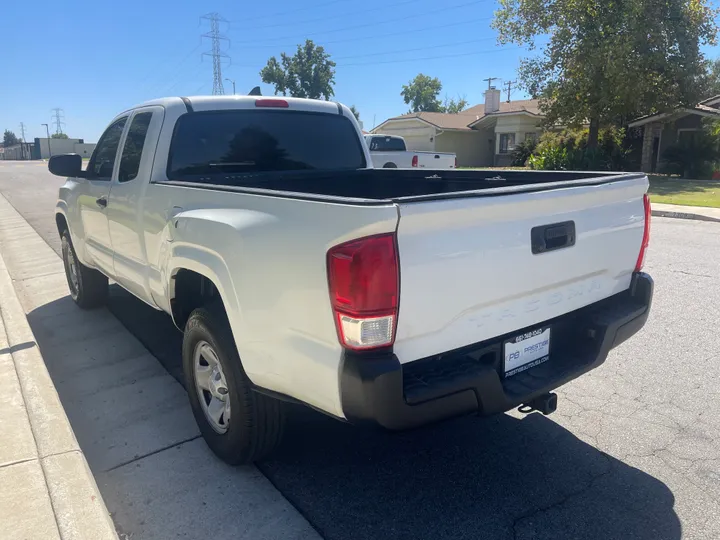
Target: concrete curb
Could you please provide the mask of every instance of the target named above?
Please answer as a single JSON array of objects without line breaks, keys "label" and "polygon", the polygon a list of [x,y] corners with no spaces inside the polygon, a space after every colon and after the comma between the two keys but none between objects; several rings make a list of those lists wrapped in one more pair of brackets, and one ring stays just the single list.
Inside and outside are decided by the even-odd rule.
[{"label": "concrete curb", "polygon": [[700,214],[684,212],[680,212],[660,210],[652,210],[652,216],[659,217],[672,218],[703,221],[720,223],[720,219]]},{"label": "concrete curb", "polygon": [[4,325],[11,356],[15,366],[36,446],[38,458],[43,474],[61,540],[118,540],[115,528],[84,456],[79,446],[29,325],[4,261],[0,253],[0,316]]}]

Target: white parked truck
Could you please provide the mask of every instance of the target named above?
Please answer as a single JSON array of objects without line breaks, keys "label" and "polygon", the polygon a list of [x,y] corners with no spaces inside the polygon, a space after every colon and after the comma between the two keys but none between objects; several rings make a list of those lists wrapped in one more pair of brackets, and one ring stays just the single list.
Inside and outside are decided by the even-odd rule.
[{"label": "white parked truck", "polygon": [[604,363],[610,349],[640,330],[648,316],[653,290],[652,278],[641,271],[649,235],[648,179],[642,174],[567,172],[382,170],[370,168],[370,156],[352,112],[338,103],[277,97],[219,96],[160,99],[122,112],[108,125],[84,171],[78,154],[52,156],[49,171],[67,179],[59,194],[56,217],[70,293],[80,308],[98,307],[107,299],[108,277],[151,306],[168,313],[184,334],[182,357],[188,396],[201,431],[212,450],[228,463],[245,463],[266,455],[282,437],[285,401],[299,402],[340,420],[375,423],[397,431],[468,413],[496,414],[518,406],[548,414],[557,406],[553,389]]},{"label": "white parked truck", "polygon": [[377,168],[419,168],[442,169],[455,169],[457,164],[456,155],[452,153],[416,151],[408,151],[403,137],[391,135],[372,134],[365,136],[365,141],[369,149],[372,165]]}]

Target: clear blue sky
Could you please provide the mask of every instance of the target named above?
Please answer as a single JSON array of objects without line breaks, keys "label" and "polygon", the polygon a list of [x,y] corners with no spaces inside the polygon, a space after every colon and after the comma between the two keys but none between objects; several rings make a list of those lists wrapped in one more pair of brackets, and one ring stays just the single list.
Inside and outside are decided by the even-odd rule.
[{"label": "clear blue sky", "polygon": [[[473,105],[483,101],[484,77],[500,77],[496,84],[515,79],[515,70],[524,51],[514,46],[498,47],[490,22],[497,3],[493,0],[363,0],[276,0],[272,2],[219,1],[210,3],[194,1],[77,1],[70,4],[46,0],[31,2],[3,2],[0,30],[5,48],[0,65],[0,130],[11,129],[20,137],[19,123],[25,122],[27,139],[45,135],[41,123],[51,123],[51,108],[64,108],[67,135],[95,142],[113,116],[132,105],[160,96],[210,94],[212,90],[212,62],[200,53],[210,50],[210,41],[199,36],[210,29],[208,21],[200,21],[200,16],[215,10],[229,21],[220,28],[230,41],[223,49],[231,57],[223,69],[223,76],[235,79],[238,93],[246,93],[261,82],[258,74],[270,56],[293,51],[307,37],[324,46],[337,63],[335,99],[349,105],[356,104],[366,128],[408,110],[400,95],[401,87],[420,72],[440,78],[444,93],[451,97],[464,96]],[[272,95],[272,87],[261,84],[263,94]],[[514,100],[524,97],[521,91],[513,93]],[[231,84],[225,81],[226,94],[232,92]]]}]

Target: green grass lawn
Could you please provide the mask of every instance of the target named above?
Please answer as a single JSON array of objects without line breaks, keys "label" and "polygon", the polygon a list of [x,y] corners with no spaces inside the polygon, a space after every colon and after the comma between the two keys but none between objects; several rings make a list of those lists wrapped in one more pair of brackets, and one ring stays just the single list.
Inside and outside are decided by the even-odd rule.
[{"label": "green grass lawn", "polygon": [[649,192],[652,202],[682,205],[720,208],[720,181],[714,180],[687,180],[674,177],[648,175],[650,182]]}]

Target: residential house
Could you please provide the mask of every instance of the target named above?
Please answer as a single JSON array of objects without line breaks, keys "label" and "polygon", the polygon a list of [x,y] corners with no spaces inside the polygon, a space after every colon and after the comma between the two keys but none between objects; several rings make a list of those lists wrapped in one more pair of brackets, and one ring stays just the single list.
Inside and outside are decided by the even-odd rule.
[{"label": "residential house", "polygon": [[643,128],[643,139],[641,163],[641,171],[650,173],[658,171],[664,151],[670,146],[680,142],[684,139],[692,139],[698,131],[702,130],[702,118],[711,118],[720,119],[720,96],[715,96],[702,101],[691,108],[679,108],[672,112],[649,115],[637,119],[629,124],[629,128]]},{"label": "residential house", "polygon": [[458,166],[474,167],[511,165],[511,152],[517,144],[530,137],[538,137],[543,116],[539,113],[538,100],[501,101],[499,89],[492,87],[485,92],[485,102],[474,106],[457,114],[423,112],[406,114],[388,119],[372,130],[373,133],[403,136],[409,149],[421,151],[454,152],[457,156]]}]

